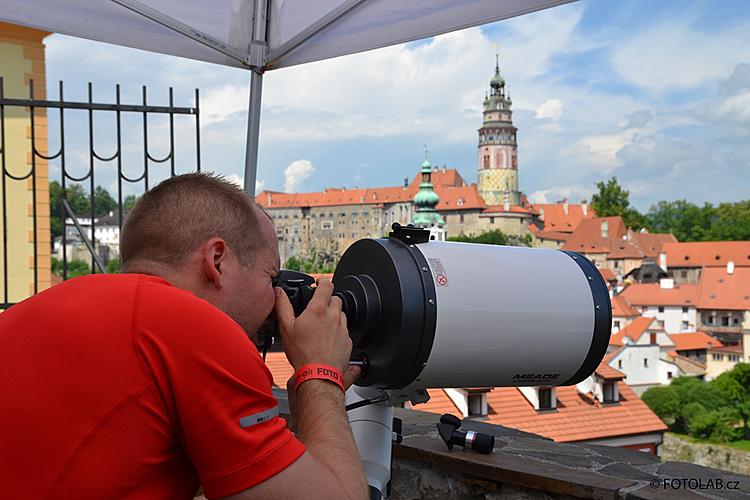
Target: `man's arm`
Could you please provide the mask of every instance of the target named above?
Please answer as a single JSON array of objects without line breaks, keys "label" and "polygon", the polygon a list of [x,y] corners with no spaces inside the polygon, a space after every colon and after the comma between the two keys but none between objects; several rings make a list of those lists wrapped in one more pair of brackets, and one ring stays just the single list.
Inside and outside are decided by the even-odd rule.
[{"label": "man's arm", "polygon": [[[307,452],[287,468],[264,482],[229,498],[237,499],[252,498],[335,498],[366,499],[369,494],[364,468],[353,438],[345,409],[344,394],[336,385],[326,381],[314,379],[300,385],[296,394],[296,420],[299,440],[307,447]],[[341,300],[332,296],[333,286],[328,280],[322,280],[303,315],[296,319],[286,294],[277,292],[276,308],[284,347],[290,362],[295,369],[310,363],[323,363],[346,371],[351,350],[351,343],[346,326],[346,317],[341,311]]]}]

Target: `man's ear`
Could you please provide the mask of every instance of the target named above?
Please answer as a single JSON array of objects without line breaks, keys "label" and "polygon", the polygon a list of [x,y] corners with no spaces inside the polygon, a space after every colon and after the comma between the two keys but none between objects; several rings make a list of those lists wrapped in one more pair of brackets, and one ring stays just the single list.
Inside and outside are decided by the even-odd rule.
[{"label": "man's ear", "polygon": [[222,280],[225,270],[227,258],[227,246],[222,238],[215,237],[206,241],[203,247],[203,264],[206,277],[216,288],[222,288]]}]

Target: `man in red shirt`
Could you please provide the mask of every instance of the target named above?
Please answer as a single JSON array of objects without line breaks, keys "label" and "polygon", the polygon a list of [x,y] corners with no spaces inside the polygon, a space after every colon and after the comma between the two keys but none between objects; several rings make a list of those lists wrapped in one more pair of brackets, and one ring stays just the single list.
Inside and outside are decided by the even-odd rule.
[{"label": "man in red shirt", "polygon": [[[297,319],[285,294],[271,284],[280,267],[275,229],[269,217],[240,189],[221,179],[202,174],[190,174],[167,180],[142,196],[126,220],[121,239],[122,275],[91,275],[66,281],[15,306],[0,315],[0,487],[7,498],[192,498],[201,484],[208,498],[366,498],[367,482],[346,415],[342,389],[327,380],[312,379],[297,386],[294,415],[299,428],[296,437],[286,427],[271,391],[272,378],[251,339],[275,307],[287,357],[294,368],[317,362],[346,370],[351,348],[345,318],[330,281],[321,281],[306,311]],[[349,385],[359,373],[349,369],[344,380]]]}]

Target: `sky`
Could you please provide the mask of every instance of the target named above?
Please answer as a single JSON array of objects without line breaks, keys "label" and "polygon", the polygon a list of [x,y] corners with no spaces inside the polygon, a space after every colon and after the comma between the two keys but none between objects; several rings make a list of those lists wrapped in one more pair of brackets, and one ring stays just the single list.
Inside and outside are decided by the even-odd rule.
[{"label": "sky", "polygon": [[[267,72],[264,81],[257,190],[315,191],[330,187],[375,187],[399,185],[418,172],[426,144],[430,162],[458,169],[467,182],[476,182],[477,129],[481,126],[481,104],[494,70],[496,44],[502,73],[514,102],[514,123],[518,130],[520,187],[535,202],[590,200],[598,182],[616,176],[630,193],[632,204],[644,211],[659,200],[686,199],[695,203],[750,200],[750,2],[677,0],[581,1],[516,18],[408,44]],[[242,70],[57,35],[46,38],[48,97],[57,98],[57,80],[65,81],[65,99],[85,100],[87,82],[92,82],[95,100],[110,101],[119,82],[123,102],[140,103],[142,85],[148,85],[149,103],[166,104],[169,87],[174,87],[175,105],[193,106],[194,88],[200,89],[202,167],[242,181],[249,73]],[[75,176],[88,170],[85,112],[65,117],[70,169]],[[142,117],[124,118],[123,151],[126,173],[136,178],[142,171]],[[175,132],[177,172],[195,170],[194,121],[178,116]],[[95,145],[100,156],[110,155],[115,147],[112,118],[97,112]],[[157,116],[149,121],[150,155],[160,158],[167,150],[167,120]],[[113,164],[97,162],[97,181],[112,191],[116,186]],[[56,111],[50,111],[50,151],[56,149]],[[155,165],[150,175],[154,181],[168,174],[168,166]],[[51,178],[60,178],[59,165],[52,163]],[[127,184],[124,193],[139,192],[140,186]]]}]

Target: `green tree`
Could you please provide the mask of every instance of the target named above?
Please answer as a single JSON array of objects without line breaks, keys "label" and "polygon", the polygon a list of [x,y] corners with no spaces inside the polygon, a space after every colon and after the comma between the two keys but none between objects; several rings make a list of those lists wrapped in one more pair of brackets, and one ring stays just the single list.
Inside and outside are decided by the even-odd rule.
[{"label": "green tree", "polygon": [[733,408],[725,407],[717,410],[709,411],[695,415],[690,424],[689,429],[690,435],[697,438],[707,439],[714,442],[725,443],[735,440],[739,437],[735,424],[739,418],[737,411]]},{"label": "green tree", "polygon": [[681,417],[682,421],[686,427],[687,430],[698,415],[706,414],[707,410],[701,403],[697,402],[692,402],[687,404],[682,408],[681,413]]},{"label": "green tree", "polygon": [[710,229],[704,239],[712,241],[733,240],[739,241],[744,240],[750,240],[750,200],[746,200],[735,203],[721,203],[715,210],[714,215]]},{"label": "green tree", "polygon": [[663,420],[668,425],[672,425],[676,420],[678,415],[680,404],[680,399],[677,389],[671,386],[658,386],[650,388],[643,393],[641,398],[657,416]]},{"label": "green tree", "polygon": [[91,264],[80,260],[72,260],[68,262],[68,279],[91,274]]},{"label": "green tree", "polygon": [[605,182],[601,181],[597,183],[598,192],[592,196],[591,204],[596,213],[599,217],[618,216],[622,217],[627,227],[636,230],[643,228],[648,228],[648,219],[634,208],[630,206],[629,197],[629,192],[621,187],[616,177],[612,177],[609,181]]},{"label": "green tree", "polygon": [[[62,223],[61,219],[62,209],[62,189],[60,183],[56,181],[52,181],[49,186],[50,190],[50,205],[51,231],[53,238],[62,235]],[[66,187],[66,199],[74,213],[79,216],[84,216],[90,213],[90,199],[81,184],[72,184]]]},{"label": "green tree", "polygon": [[120,259],[118,258],[114,258],[109,260],[109,261],[105,266],[105,272],[111,274],[119,273],[121,268]]},{"label": "green tree", "polygon": [[138,201],[139,197],[133,194],[130,194],[125,197],[123,201],[123,206],[124,210],[128,210],[132,209],[136,202]]},{"label": "green tree", "polygon": [[94,193],[95,213],[96,216],[102,216],[107,215],[110,211],[114,211],[118,206],[116,201],[112,197],[106,189],[101,186],[97,186]]},{"label": "green tree", "polygon": [[709,204],[699,207],[685,200],[677,200],[672,202],[662,201],[652,206],[646,217],[650,228],[655,232],[664,233],[671,233],[680,241],[703,241],[710,232],[715,209]]},{"label": "green tree", "polygon": [[750,429],[748,423],[750,420],[750,364],[744,363],[738,363],[733,369],[722,374],[712,382],[729,402],[731,407],[738,411],[743,423],[743,434],[746,439],[750,439]]},{"label": "green tree", "polygon": [[448,241],[470,243],[475,243],[495,245],[509,245],[510,241],[507,235],[506,235],[499,229],[488,231],[475,236],[460,235],[448,238]]}]

